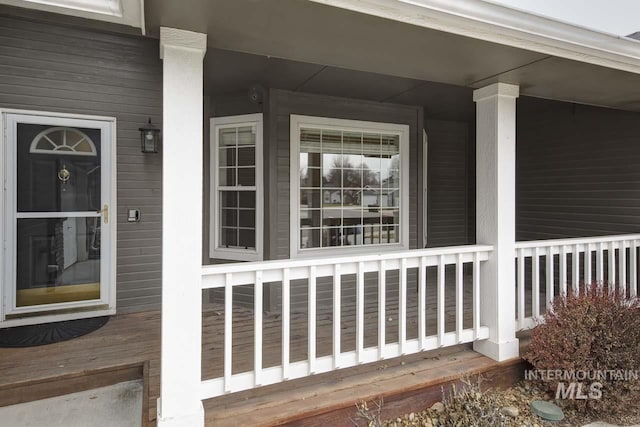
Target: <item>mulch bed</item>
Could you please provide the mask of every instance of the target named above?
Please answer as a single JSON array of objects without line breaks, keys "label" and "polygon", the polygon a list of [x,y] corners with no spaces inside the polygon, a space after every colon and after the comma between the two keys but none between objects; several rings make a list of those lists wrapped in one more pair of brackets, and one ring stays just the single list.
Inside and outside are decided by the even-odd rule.
[{"label": "mulch bed", "polygon": [[596,418],[567,407],[563,408],[565,417],[562,421],[556,422],[546,421],[531,412],[530,403],[535,400],[547,400],[562,406],[562,401],[554,402],[554,396],[538,387],[535,383],[524,381],[513,387],[503,390],[482,390],[477,381],[466,380],[464,386],[431,407],[419,412],[411,413],[392,420],[379,420],[380,406],[384,406],[383,402],[370,402],[364,411],[361,403],[356,416],[352,418],[354,425],[373,427],[405,427],[409,426],[432,427],[465,427],[470,426],[485,427],[569,427],[580,426],[597,421],[626,426],[640,424],[640,408],[630,409],[628,413]]}]

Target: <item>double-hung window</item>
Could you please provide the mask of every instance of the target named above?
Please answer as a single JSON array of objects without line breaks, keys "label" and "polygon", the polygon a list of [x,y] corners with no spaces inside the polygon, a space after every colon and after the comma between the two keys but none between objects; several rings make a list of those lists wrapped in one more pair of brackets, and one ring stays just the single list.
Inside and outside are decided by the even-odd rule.
[{"label": "double-hung window", "polygon": [[374,246],[379,250],[408,248],[408,165],[409,126],[405,125],[291,115],[291,257],[317,254],[321,252],[368,252]]},{"label": "double-hung window", "polygon": [[262,260],[263,193],[262,160],[263,123],[262,114],[245,115],[215,118],[211,119],[211,214],[210,257],[214,258],[244,261]]}]

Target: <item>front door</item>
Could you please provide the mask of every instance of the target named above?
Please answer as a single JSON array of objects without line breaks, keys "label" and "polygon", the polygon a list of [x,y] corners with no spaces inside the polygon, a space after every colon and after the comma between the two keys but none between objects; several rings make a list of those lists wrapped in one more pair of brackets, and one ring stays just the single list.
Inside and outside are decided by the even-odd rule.
[{"label": "front door", "polygon": [[42,315],[53,316],[64,313],[67,318],[77,315],[86,317],[87,312],[109,310],[113,301],[110,252],[111,226],[109,215],[111,188],[112,121],[65,117],[7,113],[4,117],[5,129],[5,241],[5,271],[3,295],[3,320],[26,318]]}]

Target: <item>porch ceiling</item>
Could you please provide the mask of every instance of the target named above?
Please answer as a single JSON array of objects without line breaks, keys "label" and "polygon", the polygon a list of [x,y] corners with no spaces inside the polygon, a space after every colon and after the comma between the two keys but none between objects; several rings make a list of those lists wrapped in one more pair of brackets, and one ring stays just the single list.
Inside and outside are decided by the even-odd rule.
[{"label": "porch ceiling", "polygon": [[[640,75],[546,55],[530,51],[416,26],[305,1],[295,0],[264,1],[258,0],[155,0],[146,4],[147,27],[150,34],[157,35],[160,25],[207,33],[209,47],[258,55],[244,58],[242,67],[225,67],[225,59],[232,58],[210,50],[210,67],[217,68],[215,81],[208,81],[206,87],[214,88],[218,85],[238,84],[243,79],[254,85],[256,71],[260,70],[273,87],[326,93],[328,85],[342,84],[341,94],[351,90],[352,96],[382,100],[402,100],[403,91],[424,86],[424,81],[443,83],[470,88],[481,87],[494,82],[520,84],[522,95],[554,99],[636,111],[640,111]],[[396,76],[380,86],[381,76],[376,75]],[[368,74],[352,74],[348,70],[364,71]],[[227,78],[220,79],[220,74],[226,74]]]},{"label": "porch ceiling", "polygon": [[472,100],[472,89],[465,87],[340,68],[251,54],[215,49],[209,49],[205,58],[205,93],[213,97],[246,94],[249,87],[259,85],[266,87],[326,95],[393,103],[422,106],[430,118],[449,120],[471,120],[475,115],[475,106]]}]

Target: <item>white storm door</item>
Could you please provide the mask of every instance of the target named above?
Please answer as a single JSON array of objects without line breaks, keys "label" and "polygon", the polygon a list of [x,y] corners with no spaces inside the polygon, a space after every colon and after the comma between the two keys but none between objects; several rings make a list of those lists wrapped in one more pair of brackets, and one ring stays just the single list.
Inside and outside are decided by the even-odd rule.
[{"label": "white storm door", "polygon": [[4,231],[6,244],[5,249],[3,304],[3,319],[10,319],[41,314],[54,315],[58,313],[85,313],[90,310],[109,310],[114,302],[115,281],[112,275],[112,219],[110,213],[113,192],[112,167],[114,121],[44,115],[5,113],[3,121],[5,125],[5,218]]}]

